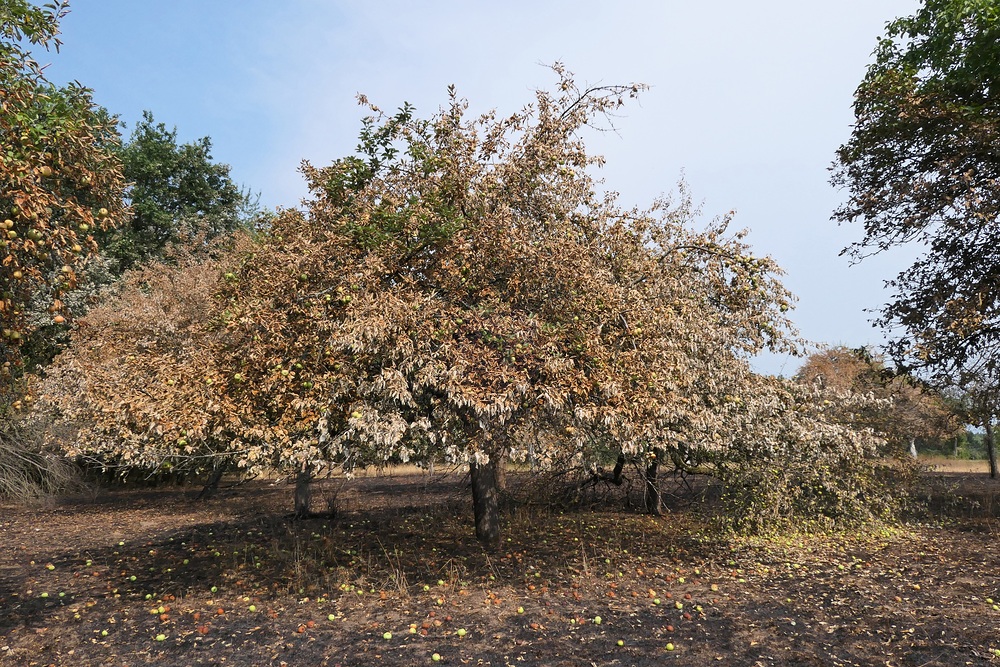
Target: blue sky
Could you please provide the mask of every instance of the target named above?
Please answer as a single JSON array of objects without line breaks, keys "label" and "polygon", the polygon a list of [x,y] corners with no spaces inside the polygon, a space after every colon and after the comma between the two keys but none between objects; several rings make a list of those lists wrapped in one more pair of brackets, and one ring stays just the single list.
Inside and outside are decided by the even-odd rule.
[{"label": "blue sky", "polygon": [[[906,265],[906,250],[850,267],[839,251],[860,236],[860,229],[835,225],[829,214],[845,196],[828,185],[828,167],[850,131],[852,96],[887,20],[916,11],[917,0],[841,0],[821,4],[796,0],[618,1],[379,1],[267,0],[76,0],[63,24],[63,52],[40,55],[54,81],[77,80],[95,90],[95,99],[131,126],[146,108],[187,140],[211,136],[216,160],[230,164],[235,180],[258,192],[267,206],[295,206],[306,193],[297,169],[302,159],[322,165],[353,150],[362,113],[354,99],[359,92],[389,110],[408,100],[427,115],[445,102],[447,85],[454,84],[475,110],[514,111],[532,99],[532,91],[555,81],[546,64],[561,60],[584,83],[645,82],[653,87],[618,123],[619,133],[593,137],[590,145],[609,160],[602,175],[627,205],[643,205],[674,189],[682,174],[707,217],[736,210],[735,225],[748,229],[756,252],[773,256],[786,271],[785,284],[800,298],[793,317],[806,339],[833,344],[878,344],[882,339],[866,312],[887,300],[881,285]],[[792,374],[800,361],[766,356],[757,362],[763,372]]]}]

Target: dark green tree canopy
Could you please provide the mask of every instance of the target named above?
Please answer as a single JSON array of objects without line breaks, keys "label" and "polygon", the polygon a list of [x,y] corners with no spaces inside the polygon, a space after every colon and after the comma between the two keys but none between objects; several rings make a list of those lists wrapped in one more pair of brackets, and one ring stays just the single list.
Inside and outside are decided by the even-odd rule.
[{"label": "dark green tree canopy", "polygon": [[897,363],[946,375],[972,357],[995,356],[1000,342],[1000,61],[1000,3],[995,0],[927,0],[915,15],[891,22],[855,98],[856,125],[849,141],[839,149],[831,181],[847,190],[849,200],[834,212],[834,220],[864,224],[864,238],[843,251],[856,260],[904,244],[921,250],[911,266],[888,283],[895,292],[876,323],[888,328],[894,337],[889,350]]},{"label": "dark green tree canopy", "polygon": [[111,235],[106,244],[106,253],[117,260],[121,270],[160,256],[167,245],[197,238],[209,239],[246,225],[255,212],[252,199],[231,180],[229,165],[213,162],[211,138],[205,137],[190,143],[178,144],[177,131],[155,121],[151,112],[145,111],[141,121],[137,123],[122,153],[125,176],[130,185],[127,194],[133,213],[132,221]]}]

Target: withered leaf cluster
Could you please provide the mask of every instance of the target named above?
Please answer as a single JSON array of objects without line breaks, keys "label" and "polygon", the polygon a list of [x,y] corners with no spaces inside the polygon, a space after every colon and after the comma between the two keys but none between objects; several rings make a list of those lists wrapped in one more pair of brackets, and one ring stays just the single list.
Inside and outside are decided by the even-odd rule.
[{"label": "withered leaf cluster", "polygon": [[530,457],[539,465],[593,464],[608,456],[655,457],[667,452],[703,452],[725,479],[744,484],[748,470],[780,472],[783,457],[792,455],[803,464],[784,483],[796,485],[818,456],[839,471],[875,454],[875,437],[830,420],[808,390],[751,372],[749,359],[763,349],[792,350],[798,345],[785,314],[793,298],[778,281],[780,270],[770,258],[753,255],[740,232],[729,231],[730,216],[703,223],[683,188],[678,202],[659,201],[647,209],[625,208],[594,176],[603,160],[587,153],[583,138],[595,127],[606,127],[619,107],[643,90],[641,85],[582,88],[558,65],[559,85],[516,113],[473,115],[452,90],[447,107],[423,120],[408,105],[389,115],[371,104],[356,153],[324,167],[302,165],[312,195],[304,209],[280,212],[263,238],[236,237],[225,252],[208,262],[161,266],[133,275],[118,298],[90,313],[76,332],[73,346],[48,370],[43,404],[76,429],[69,451],[137,465],[197,465],[220,459],[247,469],[303,470],[437,460],[483,466]]}]

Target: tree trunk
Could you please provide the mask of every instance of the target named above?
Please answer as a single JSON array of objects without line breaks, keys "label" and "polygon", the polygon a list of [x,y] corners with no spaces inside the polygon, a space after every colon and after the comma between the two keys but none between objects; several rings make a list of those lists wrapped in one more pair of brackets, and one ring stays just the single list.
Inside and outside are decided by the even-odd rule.
[{"label": "tree trunk", "polygon": [[626,460],[625,454],[622,451],[618,456],[615,466],[613,470],[611,482],[616,486],[620,486],[624,480],[623,473]]},{"label": "tree trunk", "polygon": [[507,489],[506,466],[506,458],[498,455],[496,463],[496,470],[497,488],[504,495]]},{"label": "tree trunk", "polygon": [[198,500],[206,499],[214,495],[217,490],[226,469],[225,465],[219,465],[214,468],[210,478],[203,488],[197,499]]},{"label": "tree trunk", "polygon": [[646,511],[650,514],[661,516],[663,513],[658,481],[659,451],[655,451],[655,455],[650,461],[646,468],[644,477],[645,485],[644,503]]},{"label": "tree trunk", "polygon": [[918,454],[916,446],[916,441],[915,437],[911,437],[910,439],[909,452],[910,456],[915,460],[918,458]]},{"label": "tree trunk", "polygon": [[989,461],[990,471],[990,478],[997,478],[997,461],[993,433],[993,427],[992,416],[985,421],[985,442]]},{"label": "tree trunk", "polygon": [[308,470],[301,470],[296,477],[296,483],[294,495],[294,518],[304,518],[310,516],[312,473]]},{"label": "tree trunk", "polygon": [[491,457],[489,461],[480,465],[474,461],[470,463],[476,536],[483,547],[490,551],[498,549],[500,545],[500,516],[499,503],[500,489],[498,483],[498,457]]}]

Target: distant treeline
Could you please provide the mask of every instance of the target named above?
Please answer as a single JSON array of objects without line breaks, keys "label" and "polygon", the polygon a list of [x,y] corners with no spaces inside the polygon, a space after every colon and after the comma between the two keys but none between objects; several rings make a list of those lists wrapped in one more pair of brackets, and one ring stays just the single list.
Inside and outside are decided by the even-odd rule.
[{"label": "distant treeline", "polygon": [[933,456],[945,456],[959,459],[980,460],[986,460],[987,454],[984,433],[967,430],[951,438],[937,439],[928,438],[924,439],[917,438],[917,449],[919,454]]}]

